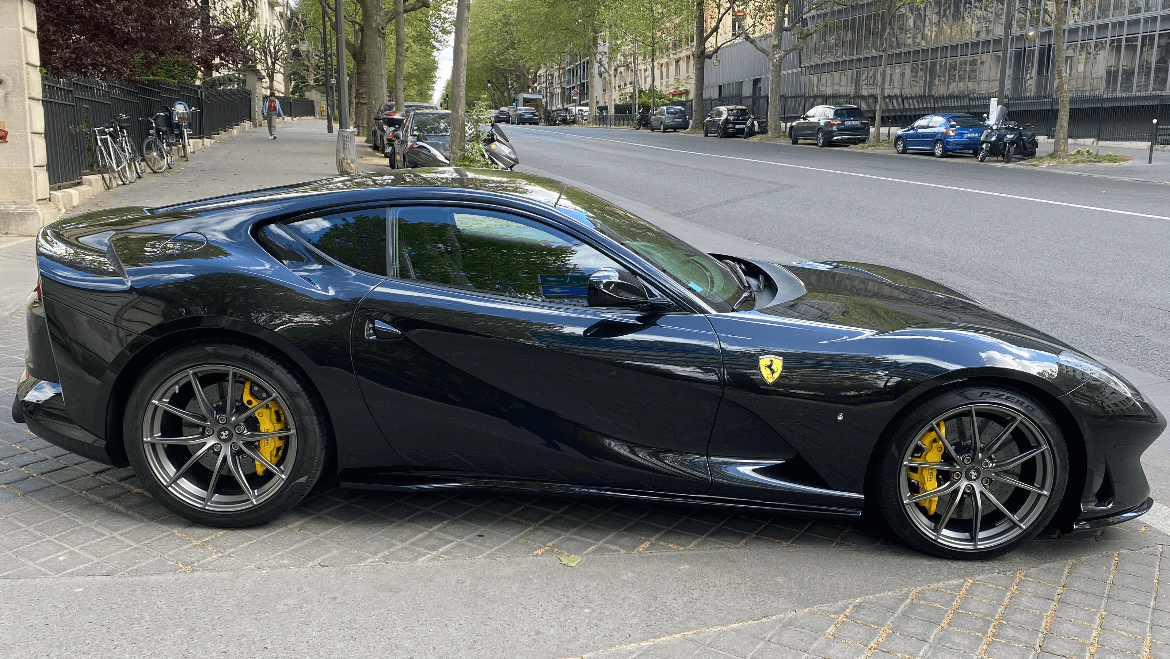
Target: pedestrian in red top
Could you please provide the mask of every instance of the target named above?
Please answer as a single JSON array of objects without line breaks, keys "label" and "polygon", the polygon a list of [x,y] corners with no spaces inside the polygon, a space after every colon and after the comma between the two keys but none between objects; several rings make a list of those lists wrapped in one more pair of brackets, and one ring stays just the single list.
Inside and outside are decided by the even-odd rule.
[{"label": "pedestrian in red top", "polygon": [[268,128],[270,135],[270,139],[276,139],[275,130],[275,117],[278,113],[283,120],[284,116],[279,102],[274,95],[270,95],[268,99],[262,104],[262,112],[263,116],[267,117]]}]

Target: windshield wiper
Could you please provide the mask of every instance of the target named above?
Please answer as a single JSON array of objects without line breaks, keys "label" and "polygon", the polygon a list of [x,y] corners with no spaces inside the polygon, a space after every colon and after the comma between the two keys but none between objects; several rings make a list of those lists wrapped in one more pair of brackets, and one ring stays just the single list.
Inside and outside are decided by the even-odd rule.
[{"label": "windshield wiper", "polygon": [[741,295],[737,301],[733,306],[733,311],[738,311],[740,306],[746,301],[750,299],[754,302],[756,295],[755,291],[748,287]]}]

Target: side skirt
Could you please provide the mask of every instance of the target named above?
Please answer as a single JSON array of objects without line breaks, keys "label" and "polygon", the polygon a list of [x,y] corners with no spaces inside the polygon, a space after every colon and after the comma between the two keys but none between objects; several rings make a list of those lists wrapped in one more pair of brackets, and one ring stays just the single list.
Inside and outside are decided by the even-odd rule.
[{"label": "side skirt", "polygon": [[859,517],[862,511],[860,498],[856,507],[849,507],[766,501],[704,495],[622,490],[610,488],[559,483],[482,478],[424,477],[404,474],[354,475],[342,473],[339,480],[343,488],[402,492],[414,492],[444,490],[509,491],[546,495],[589,496],[652,503],[711,506],[715,507],[780,512],[804,516],[852,519]]}]

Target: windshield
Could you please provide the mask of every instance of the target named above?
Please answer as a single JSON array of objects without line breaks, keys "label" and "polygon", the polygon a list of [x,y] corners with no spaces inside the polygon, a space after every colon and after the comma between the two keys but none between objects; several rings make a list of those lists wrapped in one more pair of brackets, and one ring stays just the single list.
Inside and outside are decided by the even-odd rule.
[{"label": "windshield", "polygon": [[857,108],[843,108],[835,110],[834,114],[835,118],[841,119],[856,120],[865,119],[864,114]]},{"label": "windshield", "polygon": [[966,115],[960,115],[958,116],[953,116],[949,118],[950,125],[954,127],[980,127],[984,124],[972,116]]},{"label": "windshield", "polygon": [[415,114],[413,124],[413,134],[438,135],[450,135],[449,114]]},{"label": "windshield", "polygon": [[745,119],[749,117],[749,113],[746,109],[742,108],[732,108],[727,111],[729,117],[739,119]]},{"label": "windshield", "polygon": [[605,202],[591,204],[588,211],[593,224],[603,233],[648,261],[681,285],[691,290],[718,312],[730,312],[743,295],[744,291],[728,266],[632,214]]}]

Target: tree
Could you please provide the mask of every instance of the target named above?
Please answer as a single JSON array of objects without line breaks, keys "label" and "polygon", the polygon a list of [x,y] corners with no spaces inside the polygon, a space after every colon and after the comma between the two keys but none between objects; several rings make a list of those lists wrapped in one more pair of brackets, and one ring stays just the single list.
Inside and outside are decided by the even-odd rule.
[{"label": "tree", "polygon": [[875,141],[879,140],[888,76],[886,72],[887,64],[887,57],[890,45],[890,39],[898,19],[905,8],[925,5],[931,0],[873,0],[870,6],[875,10],[874,14],[881,54],[878,75],[878,85],[874,124],[873,128]]},{"label": "tree", "polygon": [[387,97],[386,42],[386,31],[391,21],[395,21],[400,11],[404,14],[431,7],[431,0],[413,0],[405,3],[395,0],[394,8],[386,9],[383,5],[383,0],[357,0],[361,16],[353,17],[347,12],[347,19],[355,24],[355,30],[360,29],[361,33],[360,40],[352,43],[347,39],[347,50],[354,56],[356,77],[354,125],[362,133],[368,134],[372,117],[371,104],[380,107]]},{"label": "tree", "polygon": [[452,121],[449,154],[450,162],[455,163],[462,159],[466,134],[464,114],[467,107],[466,94],[467,51],[471,0],[457,0],[455,23],[453,37],[453,52],[452,71],[450,79],[451,88],[450,109]]},{"label": "tree", "polygon": [[[827,25],[832,7],[832,0],[767,0],[754,4],[752,15],[771,17],[770,43],[765,48],[750,33],[750,28],[743,31],[743,37],[760,52],[768,57],[769,67],[768,113],[767,117],[768,135],[776,138],[782,134],[783,112],[782,65],[786,58],[803,47],[808,38],[820,31]],[[791,36],[786,46],[784,38],[787,34]]]},{"label": "tree", "polygon": [[704,70],[706,60],[712,58],[724,44],[717,42],[714,47],[709,49],[708,44],[712,37],[716,37],[722,21],[735,5],[735,0],[729,0],[727,6],[720,11],[719,0],[716,1],[716,16],[710,28],[707,27],[706,12],[707,0],[695,0],[695,35],[693,55],[694,67],[694,90],[692,96],[692,110],[693,118],[689,132],[698,133],[703,131],[704,121],[694,121],[705,115],[704,90]]},{"label": "tree", "polygon": [[205,17],[197,0],[154,0],[148,3],[137,0],[104,0],[98,3],[87,0],[36,0],[38,34],[41,50],[41,65],[52,75],[60,77],[78,76],[132,80],[145,75],[151,75],[159,64],[167,60],[174,71],[176,62],[183,62],[192,70],[232,69],[241,65],[247,60],[242,43],[231,26]]},{"label": "tree", "polygon": [[1067,21],[1067,4],[1062,0],[1056,0],[1053,24],[1054,35],[1053,58],[1053,66],[1055,70],[1056,95],[1058,102],[1058,111],[1054,134],[1054,147],[1053,156],[1059,158],[1068,158],[1068,129],[1070,109],[1070,95],[1067,79],[1067,70],[1065,36],[1065,28]]},{"label": "tree", "polygon": [[[275,23],[263,26],[250,33],[252,50],[256,59],[256,64],[267,80],[270,94],[276,95],[275,80],[276,72],[287,62],[290,46],[289,35],[283,23]],[[283,92],[287,94],[289,81],[285,78],[285,88]]]}]

